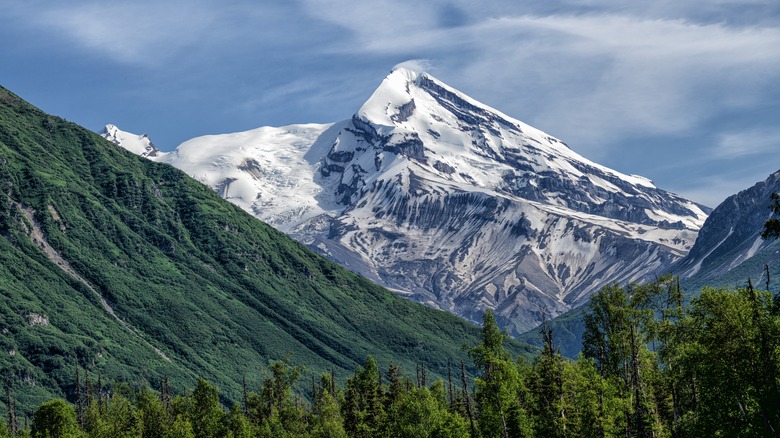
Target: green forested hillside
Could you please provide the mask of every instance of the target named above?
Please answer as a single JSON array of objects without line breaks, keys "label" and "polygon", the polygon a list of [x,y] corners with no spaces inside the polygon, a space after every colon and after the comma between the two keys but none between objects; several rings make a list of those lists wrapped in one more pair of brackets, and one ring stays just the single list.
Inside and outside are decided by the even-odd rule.
[{"label": "green forested hillside", "polygon": [[[76,369],[88,370],[93,376],[100,373],[105,381],[125,381],[134,386],[154,385],[167,373],[174,390],[180,390],[201,376],[217,384],[228,399],[238,398],[242,376],[260,381],[260,368],[290,352],[293,361],[317,373],[334,368],[337,376],[345,376],[372,353],[383,367],[392,360],[410,370],[422,362],[432,373],[442,374],[448,359],[464,358],[462,344],[476,345],[480,330],[449,314],[408,302],[321,257],[245,213],[173,167],[144,160],[114,146],[93,133],[63,119],[47,115],[0,87],[0,368],[21,406],[29,409],[51,396],[72,397]],[[514,342],[509,347],[515,354],[526,351],[523,345]]]},{"label": "green forested hillside", "polygon": [[230,438],[243,437],[293,438],[400,437],[438,438],[581,437],[665,438],[680,437],[775,437],[780,424],[780,308],[771,293],[750,287],[736,290],[705,288],[685,306],[677,278],[667,275],[650,284],[608,285],[594,295],[584,311],[583,353],[574,361],[564,359],[557,351],[550,326],[542,324],[544,349],[531,361],[511,356],[503,346],[507,336],[500,332],[491,311],[484,313],[481,343],[468,350],[477,371],[473,381],[456,365],[445,378],[430,382],[423,367],[416,370],[415,379],[392,364],[382,370],[371,357],[342,385],[327,372],[311,380],[311,402],[305,401],[292,389],[302,370],[286,361],[275,362],[261,386],[248,389],[233,407],[220,405],[217,388],[200,378],[194,390],[182,396],[173,396],[164,382],[157,391],[114,386],[110,391],[99,381],[80,375],[78,395],[71,405],[58,398],[39,405],[28,428],[10,415],[7,429],[0,418],[0,437],[14,436]]}]

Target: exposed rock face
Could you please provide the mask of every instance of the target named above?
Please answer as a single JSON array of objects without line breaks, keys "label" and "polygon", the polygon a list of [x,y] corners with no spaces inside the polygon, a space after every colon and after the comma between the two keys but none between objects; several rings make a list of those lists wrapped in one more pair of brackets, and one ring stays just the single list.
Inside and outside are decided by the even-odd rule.
[{"label": "exposed rock face", "polygon": [[197,138],[184,143],[174,152],[153,158],[183,169],[241,207],[351,269],[413,299],[477,321],[485,308],[494,308],[501,324],[518,334],[540,323],[542,315],[555,316],[582,302],[593,292],[611,281],[639,281],[662,272],[688,252],[709,209],[655,187],[649,179],[619,173],[581,157],[561,141],[478,102],[427,75],[399,69],[390,74],[352,119],[330,125],[297,125]]},{"label": "exposed rock face", "polygon": [[[728,198],[714,209],[702,228],[696,241],[688,256],[674,267],[675,272],[684,278],[696,277],[704,282],[718,278],[748,261],[771,246],[777,246],[776,242],[763,240],[760,236],[765,221],[771,217],[770,204],[770,195],[774,192],[780,192],[780,170],[765,180]],[[748,275],[753,276],[755,269],[745,273],[746,279]],[[762,262],[757,268],[760,272]],[[776,255],[774,260],[780,260]]]}]

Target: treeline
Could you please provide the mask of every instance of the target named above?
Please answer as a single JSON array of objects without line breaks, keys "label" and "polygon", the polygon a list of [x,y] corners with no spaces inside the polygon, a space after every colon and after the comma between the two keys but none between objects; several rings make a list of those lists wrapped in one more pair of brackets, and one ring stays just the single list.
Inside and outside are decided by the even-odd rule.
[{"label": "treeline", "polygon": [[769,292],[756,290],[752,285],[738,290],[707,289],[685,306],[677,278],[665,277],[649,285],[608,286],[593,296],[585,318],[584,351],[577,360],[566,359],[556,351],[551,330],[545,323],[540,330],[545,346],[533,361],[511,358],[502,345],[506,335],[497,328],[492,312],[485,313],[481,343],[467,350],[479,373],[475,379],[467,379],[463,363],[451,364],[448,376],[429,383],[425,369],[417,369],[412,377],[393,364],[383,371],[371,357],[341,386],[329,372],[313,380],[306,400],[292,390],[301,386],[302,370],[286,360],[273,363],[262,385],[255,391],[245,390],[241,401],[226,411],[220,405],[217,389],[201,378],[192,393],[173,395],[164,380],[158,391],[120,387],[109,391],[89,378],[79,379],[75,404],[53,399],[39,406],[29,427],[19,427],[11,409],[10,427],[0,426],[0,436],[73,437],[567,437],[645,437],[776,436],[780,428],[780,393],[778,389],[778,355],[780,351],[780,305]]}]

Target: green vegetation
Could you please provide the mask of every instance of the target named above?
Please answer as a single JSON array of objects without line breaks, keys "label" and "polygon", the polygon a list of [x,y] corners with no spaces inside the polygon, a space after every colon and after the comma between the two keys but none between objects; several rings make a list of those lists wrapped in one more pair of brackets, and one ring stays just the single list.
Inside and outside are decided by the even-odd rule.
[{"label": "green vegetation", "polygon": [[467,377],[464,366],[448,366],[447,376],[429,384],[425,367],[417,367],[415,380],[404,375],[400,367],[391,363],[383,373],[373,356],[357,367],[342,387],[330,372],[311,379],[310,402],[294,391],[295,383],[302,378],[302,369],[285,360],[272,363],[263,381],[254,391],[245,388],[241,401],[227,410],[220,405],[217,389],[200,377],[193,391],[174,396],[164,379],[158,393],[150,390],[131,391],[121,385],[111,390],[87,378],[79,384],[73,408],[62,400],[45,401],[36,411],[30,432],[35,436],[138,437],[427,437],[632,437],[773,436],[780,425],[780,308],[773,304],[770,294],[750,288],[736,290],[706,289],[686,307],[676,278],[665,277],[650,285],[608,286],[595,295],[585,314],[584,354],[572,362],[556,352],[550,327],[545,323],[541,330],[544,348],[532,361],[513,357],[503,346],[508,336],[500,331],[490,310],[484,316],[481,341],[467,350],[478,373],[474,380]]},{"label": "green vegetation", "polygon": [[[409,302],[328,261],[247,214],[176,169],[136,157],[78,126],[40,111],[0,87],[0,372],[11,388],[21,419],[31,417],[32,410],[46,399],[75,397],[76,370],[88,370],[92,378],[99,375],[106,381],[124,382],[136,389],[154,386],[166,375],[176,392],[182,392],[201,376],[221,388],[222,402],[240,401],[243,376],[254,376],[272,360],[291,355],[292,360],[310,370],[333,370],[337,378],[344,379],[371,353],[383,367],[393,361],[409,369],[421,363],[434,375],[444,375],[448,359],[467,358],[460,345],[477,341],[480,329],[448,314]],[[509,347],[515,355],[532,350],[514,341]]]},{"label": "green vegetation", "polygon": [[[767,220],[764,225],[761,235],[762,239],[773,239],[780,238],[780,218],[774,217]],[[777,193],[772,193],[771,198],[772,203],[770,208],[775,216],[780,216],[780,195]]]}]

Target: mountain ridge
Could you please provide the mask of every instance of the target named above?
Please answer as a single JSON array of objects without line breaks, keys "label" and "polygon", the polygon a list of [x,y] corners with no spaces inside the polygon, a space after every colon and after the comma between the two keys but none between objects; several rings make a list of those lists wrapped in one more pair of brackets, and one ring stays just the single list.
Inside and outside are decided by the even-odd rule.
[{"label": "mountain ridge", "polygon": [[173,152],[154,159],[172,164],[213,188],[217,193],[343,265],[417,301],[478,321],[484,308],[493,308],[501,324],[515,334],[584,302],[588,295],[611,281],[636,281],[656,275],[687,253],[709,209],[655,187],[649,179],[617,172],[581,157],[562,141],[508,116],[461,93],[429,75],[400,68],[393,71],[350,119],[328,125],[295,125],[196,138],[183,143]]},{"label": "mountain ridge", "polygon": [[773,273],[780,270],[780,266],[774,266],[780,246],[776,240],[763,240],[760,235],[765,221],[772,217],[770,194],[780,192],[780,169],[765,179],[727,198],[713,210],[700,232],[699,236],[689,255],[673,266],[673,272],[681,277],[684,282],[694,285],[701,285],[705,284],[720,285],[734,281],[745,282],[750,278],[757,283],[765,279],[763,272],[766,264]]},{"label": "mountain ridge", "polygon": [[[770,194],[780,192],[780,169],[761,181],[730,196],[714,209],[704,224],[692,249],[687,255],[669,268],[669,273],[678,276],[687,300],[698,295],[704,287],[727,288],[747,287],[749,282],[757,289],[775,292],[780,289],[780,240],[763,240],[760,235],[765,221],[772,216]],[[575,358],[581,349],[581,337],[584,330],[583,315],[587,306],[581,306],[549,322],[556,334],[556,343],[565,355]],[[522,335],[517,338],[535,345],[540,345],[538,334],[532,331]]]}]

